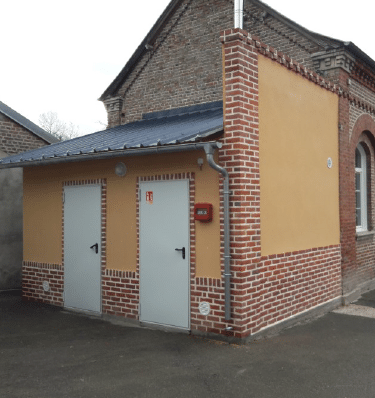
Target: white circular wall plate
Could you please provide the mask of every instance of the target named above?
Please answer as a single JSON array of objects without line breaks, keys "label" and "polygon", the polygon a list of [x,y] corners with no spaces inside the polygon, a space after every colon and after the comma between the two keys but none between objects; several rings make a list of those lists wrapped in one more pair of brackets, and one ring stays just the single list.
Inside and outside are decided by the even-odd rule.
[{"label": "white circular wall plate", "polygon": [[199,306],[199,310],[201,315],[205,315],[205,316],[209,314],[210,312],[210,304],[207,302],[200,302]]},{"label": "white circular wall plate", "polygon": [[42,286],[43,286],[43,290],[46,292],[48,292],[50,290],[50,286],[48,281],[43,281]]},{"label": "white circular wall plate", "polygon": [[333,164],[332,158],[330,156],[327,160],[327,166],[328,168],[332,168]]}]

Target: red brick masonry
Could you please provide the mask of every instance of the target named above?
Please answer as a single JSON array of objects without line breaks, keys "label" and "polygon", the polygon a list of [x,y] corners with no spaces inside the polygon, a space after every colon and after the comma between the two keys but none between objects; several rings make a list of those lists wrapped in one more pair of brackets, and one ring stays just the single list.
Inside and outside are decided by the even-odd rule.
[{"label": "red brick masonry", "polygon": [[[23,261],[22,270],[22,285],[23,299],[31,301],[35,301],[59,306],[63,306],[64,274],[64,267],[60,264],[49,264],[33,262]],[[43,282],[48,282],[49,288],[46,292],[43,287]]]}]

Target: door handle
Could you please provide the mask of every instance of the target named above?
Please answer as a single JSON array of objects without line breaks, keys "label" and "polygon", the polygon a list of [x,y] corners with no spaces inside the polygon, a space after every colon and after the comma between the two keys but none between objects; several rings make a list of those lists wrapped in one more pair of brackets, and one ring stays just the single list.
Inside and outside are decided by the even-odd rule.
[{"label": "door handle", "polygon": [[181,251],[182,253],[182,258],[185,259],[185,247],[181,248],[183,249],[176,248],[175,251]]},{"label": "door handle", "polygon": [[95,244],[91,246],[90,245],[90,249],[95,249],[95,253],[98,254],[98,243]]}]

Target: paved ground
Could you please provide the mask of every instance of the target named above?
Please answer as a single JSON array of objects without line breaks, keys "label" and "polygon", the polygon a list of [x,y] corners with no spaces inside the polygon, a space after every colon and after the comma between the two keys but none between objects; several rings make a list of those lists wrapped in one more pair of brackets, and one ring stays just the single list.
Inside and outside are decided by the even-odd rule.
[{"label": "paved ground", "polygon": [[[337,313],[331,313],[307,324],[296,326],[274,337],[243,346],[225,344],[185,335],[114,325],[105,322],[76,315],[45,306],[22,302],[19,297],[2,294],[0,298],[0,398],[117,397],[211,397],[301,398],[318,397],[360,398],[375,397],[375,318]],[[375,292],[370,292],[353,306],[375,308]]]}]

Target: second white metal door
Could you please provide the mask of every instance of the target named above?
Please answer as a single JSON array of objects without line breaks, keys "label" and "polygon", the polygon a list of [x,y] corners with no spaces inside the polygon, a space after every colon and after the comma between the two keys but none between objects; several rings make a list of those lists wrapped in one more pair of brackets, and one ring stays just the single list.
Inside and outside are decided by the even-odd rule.
[{"label": "second white metal door", "polygon": [[190,319],[189,288],[190,263],[189,232],[189,184],[187,180],[180,180],[176,181],[157,181],[141,183],[140,222],[140,321],[148,322],[171,326],[185,329],[189,329]]}]

